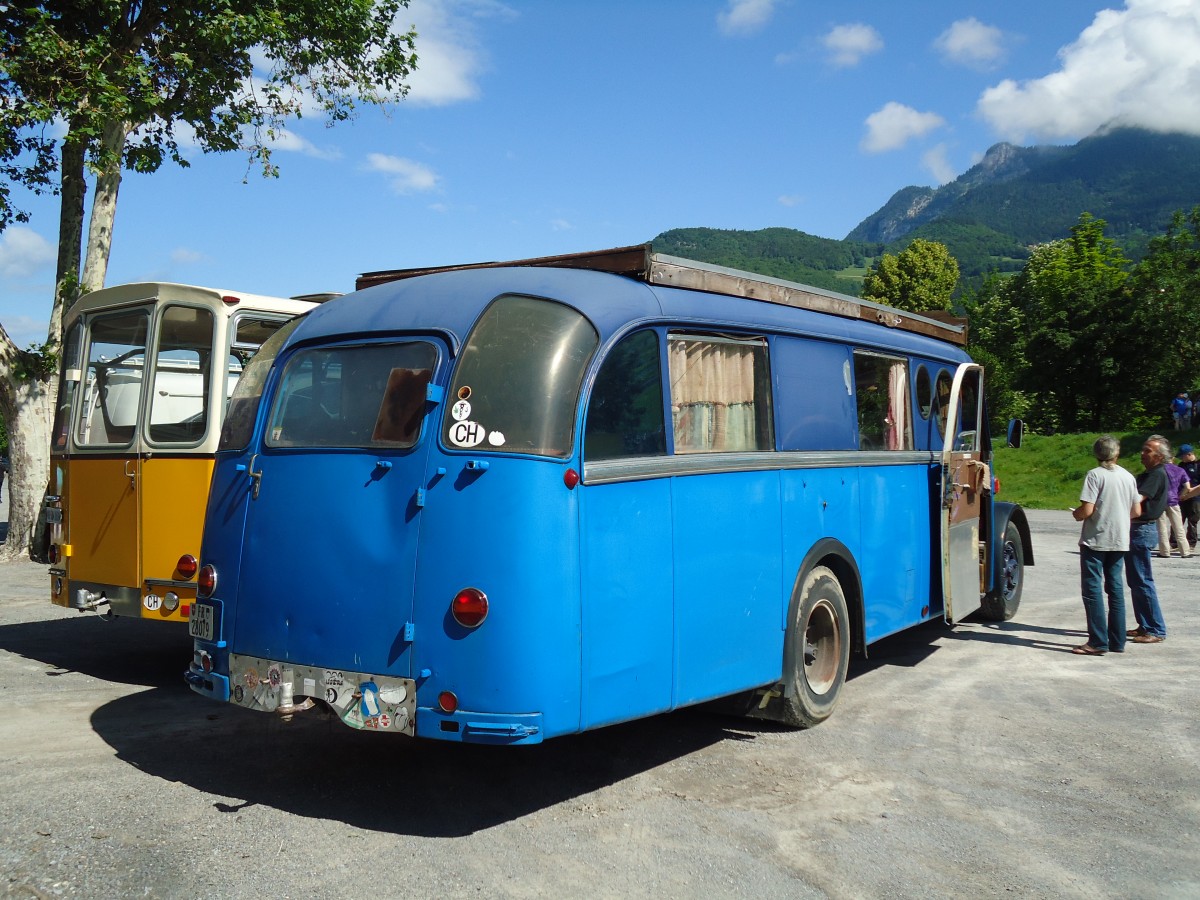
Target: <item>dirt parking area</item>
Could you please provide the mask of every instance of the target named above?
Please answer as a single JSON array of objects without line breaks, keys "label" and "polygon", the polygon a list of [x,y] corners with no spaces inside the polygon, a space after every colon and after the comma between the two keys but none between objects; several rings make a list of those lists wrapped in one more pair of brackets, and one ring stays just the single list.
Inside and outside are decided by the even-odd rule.
[{"label": "dirt parking area", "polygon": [[930,624],[872,646],[870,659],[857,661],[833,719],[810,731],[789,731],[695,709],[525,748],[468,747],[356,732],[314,711],[287,721],[202,700],[183,685],[191,645],[184,631],[137,621],[106,622],[50,605],[44,566],[0,564],[0,894],[6,897],[296,898],[391,897],[1200,897],[1200,718],[1196,711],[1200,623],[1196,585],[1200,558],[1154,561],[1170,637],[1160,645],[1130,645],[1126,654],[1086,659],[1068,651],[1086,638],[1078,585],[1077,525],[1063,512],[1032,512],[1036,558],[1018,616],[1009,623]]}]

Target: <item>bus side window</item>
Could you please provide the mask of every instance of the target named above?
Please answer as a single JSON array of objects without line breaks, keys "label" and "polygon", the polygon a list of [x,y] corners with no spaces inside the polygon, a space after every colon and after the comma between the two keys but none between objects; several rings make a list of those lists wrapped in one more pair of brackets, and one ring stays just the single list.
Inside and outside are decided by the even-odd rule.
[{"label": "bus side window", "polygon": [[642,331],[623,338],[606,357],[596,378],[588,408],[584,443],[586,457],[593,460],[632,456],[665,455],[666,449],[661,366],[658,338],[654,331]]},{"label": "bus side window", "polygon": [[673,334],[668,341],[674,445],[675,453],[768,451],[775,449],[766,339]]},{"label": "bus side window", "polygon": [[52,450],[59,451],[66,449],[70,430],[70,420],[81,376],[80,367],[80,355],[82,347],[83,326],[81,322],[75,322],[64,337],[61,363],[60,386],[52,438]]},{"label": "bus side window", "polygon": [[856,399],[858,414],[860,450],[913,450],[913,438],[907,360],[870,353],[855,351],[854,356]]},{"label": "bus side window", "polygon": [[933,410],[933,394],[931,378],[927,365],[921,364],[917,367],[916,380],[916,393],[918,412],[923,420],[928,420]]},{"label": "bus side window", "polygon": [[938,374],[935,387],[936,403],[936,417],[939,436],[944,439],[949,410],[949,402],[953,380],[949,370],[941,369]]}]

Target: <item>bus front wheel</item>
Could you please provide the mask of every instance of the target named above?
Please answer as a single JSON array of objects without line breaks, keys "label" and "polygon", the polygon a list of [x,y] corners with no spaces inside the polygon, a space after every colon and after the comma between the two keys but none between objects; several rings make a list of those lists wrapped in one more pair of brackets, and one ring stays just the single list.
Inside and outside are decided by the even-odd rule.
[{"label": "bus front wheel", "polygon": [[844,592],[834,572],[825,566],[817,566],[808,573],[801,587],[788,637],[790,656],[784,695],[784,710],[786,723],[802,728],[811,727],[823,721],[832,714],[847,674],[850,646],[849,619]]},{"label": "bus front wheel", "polygon": [[1019,606],[1022,592],[1024,571],[1024,547],[1019,529],[1015,523],[1010,520],[1004,530],[995,589],[984,596],[982,603],[982,611],[985,618],[992,621],[1006,621],[1012,619]]}]

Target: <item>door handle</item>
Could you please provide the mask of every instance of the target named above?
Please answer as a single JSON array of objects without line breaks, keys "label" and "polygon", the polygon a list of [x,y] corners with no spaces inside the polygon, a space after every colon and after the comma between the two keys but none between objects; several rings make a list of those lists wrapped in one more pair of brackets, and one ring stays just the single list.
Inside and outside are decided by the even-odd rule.
[{"label": "door handle", "polygon": [[257,454],[253,454],[249,462],[248,473],[252,482],[252,499],[258,499],[261,486],[262,470],[255,471],[254,466],[257,459]]},{"label": "door handle", "polygon": [[130,486],[132,490],[136,490],[136,465],[134,471],[130,471],[130,465],[135,462],[132,460],[126,460],[124,464],[124,475],[130,479]]}]

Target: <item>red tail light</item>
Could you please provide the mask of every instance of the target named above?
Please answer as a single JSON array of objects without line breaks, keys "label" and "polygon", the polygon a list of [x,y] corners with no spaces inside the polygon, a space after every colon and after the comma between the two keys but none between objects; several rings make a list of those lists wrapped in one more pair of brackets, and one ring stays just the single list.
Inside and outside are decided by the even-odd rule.
[{"label": "red tail light", "polygon": [[189,554],[184,554],[179,559],[177,565],[177,570],[183,580],[189,580],[196,574],[198,567],[198,563],[195,557]]},{"label": "red tail light", "polygon": [[458,707],[458,699],[454,693],[450,691],[443,691],[438,696],[438,701],[439,707],[443,712],[450,713],[454,713]]},{"label": "red tail light", "polygon": [[210,564],[204,566],[200,569],[197,584],[197,592],[200,597],[210,597],[214,591],[217,583],[217,574],[213,566]]},{"label": "red tail light", "polygon": [[477,588],[467,588],[460,591],[452,601],[451,612],[454,619],[461,625],[468,628],[474,628],[481,624],[487,616],[488,610],[488,601],[486,595]]}]

